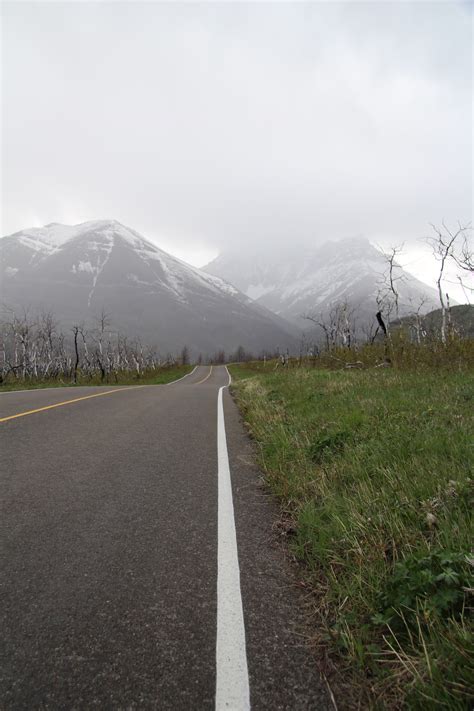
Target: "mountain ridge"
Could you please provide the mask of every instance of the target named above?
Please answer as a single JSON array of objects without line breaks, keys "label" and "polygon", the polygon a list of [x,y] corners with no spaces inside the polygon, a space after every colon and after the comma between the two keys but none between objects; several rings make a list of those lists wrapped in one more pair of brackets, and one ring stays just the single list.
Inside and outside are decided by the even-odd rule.
[{"label": "mountain ridge", "polygon": [[42,228],[34,228],[18,232],[0,239],[1,296],[3,301],[16,308],[33,303],[38,307],[53,311],[62,322],[83,321],[104,308],[115,316],[121,329],[132,336],[149,341],[161,340],[163,350],[175,351],[185,344],[194,352],[210,353],[216,350],[232,350],[241,345],[250,350],[272,349],[276,346],[293,347],[294,335],[290,326],[219,277],[204,272],[165,252],[134,230],[114,220],[96,220],[73,226],[52,223]]},{"label": "mountain ridge", "polygon": [[[230,251],[221,254],[202,269],[207,272],[221,277],[261,304],[299,327],[304,328],[304,314],[327,314],[334,306],[345,301],[358,310],[362,321],[373,319],[377,310],[377,293],[380,288],[387,265],[385,256],[365,238],[360,236],[327,243],[314,249],[285,248],[283,252],[265,253],[256,249],[239,257]],[[397,274],[404,277],[398,283],[400,294],[400,314],[408,313],[426,295],[425,312],[438,305],[437,295],[434,289],[397,267]]]}]

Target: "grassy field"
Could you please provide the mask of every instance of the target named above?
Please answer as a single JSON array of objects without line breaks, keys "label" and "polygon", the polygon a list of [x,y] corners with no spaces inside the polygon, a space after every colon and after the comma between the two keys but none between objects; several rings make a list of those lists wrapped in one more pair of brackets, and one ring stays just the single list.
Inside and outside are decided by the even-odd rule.
[{"label": "grassy field", "polygon": [[301,562],[306,585],[314,598],[314,642],[332,670],[331,681],[339,708],[429,709],[433,708],[466,709],[472,704],[474,684],[472,675],[473,637],[469,616],[473,584],[472,527],[474,436],[474,376],[466,372],[404,372],[388,368],[334,371],[314,368],[275,369],[271,363],[231,366],[234,393],[257,444],[267,483],[281,503],[283,524],[293,551]]},{"label": "grassy field", "polygon": [[16,390],[61,387],[88,386],[111,385],[119,385],[123,386],[130,385],[152,385],[165,384],[174,381],[192,371],[194,366],[188,365],[176,365],[172,366],[166,366],[142,372],[138,378],[136,371],[122,372],[117,373],[117,376],[111,374],[106,378],[102,380],[99,374],[91,378],[81,375],[80,372],[76,383],[64,378],[54,378],[42,380],[33,379],[29,380],[16,379],[7,381],[0,385],[0,393]]}]

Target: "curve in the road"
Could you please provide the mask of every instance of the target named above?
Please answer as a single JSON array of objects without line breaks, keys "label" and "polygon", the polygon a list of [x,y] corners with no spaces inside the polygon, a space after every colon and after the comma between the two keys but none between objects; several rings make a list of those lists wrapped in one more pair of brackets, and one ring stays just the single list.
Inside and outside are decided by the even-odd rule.
[{"label": "curve in the road", "polygon": [[[3,417],[0,417],[0,423],[21,417],[38,413],[44,411],[63,406],[94,398],[112,394],[118,392],[132,390],[139,388],[148,387],[145,385],[130,386],[118,387],[111,390],[102,391],[95,393],[51,404],[38,408],[28,410]],[[32,393],[35,392],[43,392],[46,390],[55,390],[57,393],[62,388],[47,388],[43,389],[20,390],[14,390],[7,393],[1,393],[4,395],[9,395],[26,392]],[[163,384],[159,384],[158,387],[174,385],[179,382],[192,375],[196,370],[198,366],[195,366],[191,372],[171,382]],[[199,384],[207,379],[213,370],[211,365],[211,371],[203,380],[193,384]],[[147,386],[150,387],[157,387],[157,386]]]}]

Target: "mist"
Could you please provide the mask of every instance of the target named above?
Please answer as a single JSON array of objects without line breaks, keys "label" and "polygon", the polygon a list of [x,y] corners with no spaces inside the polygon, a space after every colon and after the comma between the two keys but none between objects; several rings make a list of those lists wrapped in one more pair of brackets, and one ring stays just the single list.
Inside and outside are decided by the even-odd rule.
[{"label": "mist", "polygon": [[51,222],[75,223],[98,218],[116,218],[177,255],[199,266],[227,249],[275,249],[282,245],[317,246],[329,240],[361,235],[382,246],[406,241],[408,254],[429,231],[429,222],[468,222],[472,216],[472,13],[470,3],[218,3],[3,3],[2,235]]}]

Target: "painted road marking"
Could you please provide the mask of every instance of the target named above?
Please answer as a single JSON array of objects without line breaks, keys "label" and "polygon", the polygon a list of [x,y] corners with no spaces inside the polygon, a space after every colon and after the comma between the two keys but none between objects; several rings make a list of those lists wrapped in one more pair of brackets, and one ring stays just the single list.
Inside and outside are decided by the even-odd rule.
[{"label": "painted road marking", "polygon": [[194,373],[198,366],[196,365],[191,372],[174,381],[164,384],[167,385],[172,385],[182,380],[183,379],[188,377]]},{"label": "painted road marking", "polygon": [[200,384],[206,381],[210,376],[212,373],[213,367],[211,364],[209,373],[201,380],[194,384],[196,385]]},{"label": "painted road marking", "polygon": [[218,475],[218,566],[217,589],[217,629],[216,652],[216,692],[215,707],[216,711],[248,711],[250,707],[250,696],[243,611],[240,583],[240,578],[230,470],[227,447],[223,406],[223,391],[231,382],[230,373],[228,385],[220,387],[218,394],[217,421]]},{"label": "painted road marking", "polygon": [[19,413],[9,416],[0,419],[0,423],[10,420],[22,417],[62,406],[93,398],[99,397],[118,392],[140,388],[147,386],[143,385],[141,386],[131,386],[120,388],[114,390],[102,392],[73,399],[31,410]]}]

